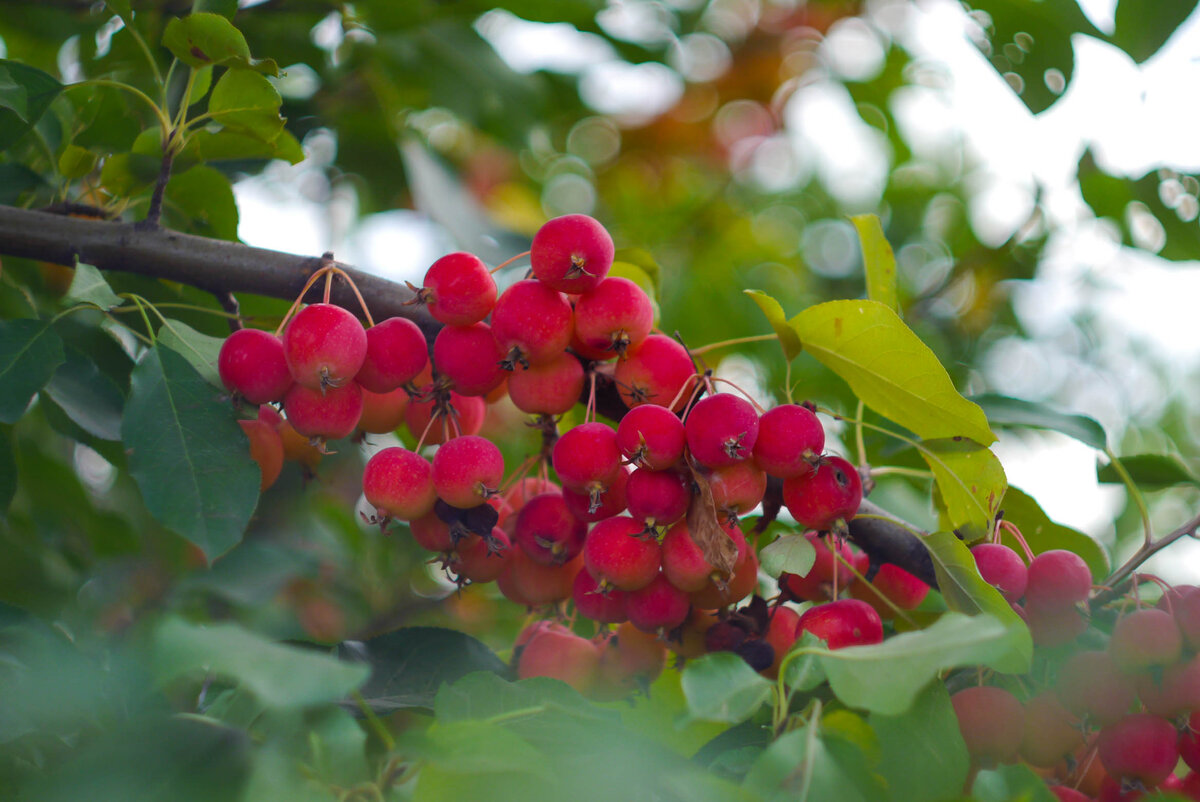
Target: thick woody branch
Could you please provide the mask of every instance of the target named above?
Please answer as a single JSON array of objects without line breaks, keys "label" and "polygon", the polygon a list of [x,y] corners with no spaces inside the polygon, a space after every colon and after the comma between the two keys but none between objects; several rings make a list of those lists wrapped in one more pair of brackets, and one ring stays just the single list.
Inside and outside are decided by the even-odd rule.
[{"label": "thick woody branch", "polygon": [[[307,257],[162,229],[138,228],[137,224],[78,218],[0,205],[0,254],[72,265],[76,259],[102,270],[124,272],[172,280],[219,294],[231,292],[244,292],[289,300],[295,298],[310,275],[323,265],[320,256]],[[340,264],[356,283],[376,319],[397,316],[413,319],[431,340],[440,326],[421,305],[405,305],[414,293],[402,285]],[[334,282],[332,301],[358,314],[358,302],[344,282]]]}]

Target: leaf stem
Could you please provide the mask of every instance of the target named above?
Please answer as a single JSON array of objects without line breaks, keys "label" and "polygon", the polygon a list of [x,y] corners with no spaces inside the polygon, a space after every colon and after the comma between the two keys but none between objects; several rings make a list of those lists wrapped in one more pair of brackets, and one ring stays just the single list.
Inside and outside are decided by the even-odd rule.
[{"label": "leaf stem", "polygon": [[165,90],[165,84],[160,70],[147,43],[133,24],[133,20],[123,15],[110,3],[106,2],[105,5],[122,20],[126,29],[134,39],[144,54],[152,72],[156,83]]},{"label": "leaf stem", "polygon": [[725,340],[705,345],[692,349],[689,351],[692,356],[698,356],[720,348],[735,345],[773,340],[778,340],[778,335],[772,332],[771,334],[755,335]]},{"label": "leaf stem", "polygon": [[390,752],[395,748],[395,741],[391,734],[376,715],[362,695],[360,691],[356,690],[351,694],[370,725],[372,730],[385,746],[387,751]]},{"label": "leaf stem", "polygon": [[152,109],[159,123],[164,143],[168,138],[171,128],[171,122],[167,115],[157,103],[142,91],[130,85],[107,79],[88,79],[64,86],[64,91],[81,87],[107,87],[126,91],[139,98]]},{"label": "leaf stem", "polygon": [[1111,449],[1106,448],[1105,453],[1114,469],[1118,474],[1139,511],[1143,527],[1143,546],[1149,545],[1153,540],[1153,532],[1148,508],[1142,493],[1121,461]]},{"label": "leaf stem", "polygon": [[889,475],[894,475],[907,476],[916,478],[929,479],[934,478],[932,472],[927,470],[908,468],[897,466],[883,466],[870,468],[870,475],[873,477]]},{"label": "leaf stem", "polygon": [[858,463],[860,468],[865,468],[869,466],[866,453],[863,424],[863,420],[865,412],[865,403],[860,399],[857,406],[855,424],[855,440],[858,458]]},{"label": "leaf stem", "polygon": [[149,340],[151,346],[156,345],[156,336],[151,324],[150,320],[143,305],[142,300],[139,296],[132,296],[131,300],[136,304],[146,327]]}]

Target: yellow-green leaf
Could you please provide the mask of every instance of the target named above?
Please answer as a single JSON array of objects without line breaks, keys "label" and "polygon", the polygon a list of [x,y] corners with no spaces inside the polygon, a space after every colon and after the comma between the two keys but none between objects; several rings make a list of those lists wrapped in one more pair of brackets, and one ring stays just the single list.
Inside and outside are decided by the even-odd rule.
[{"label": "yellow-green leaf", "polygon": [[896,261],[892,248],[885,237],[878,216],[873,214],[851,216],[851,220],[857,231],[861,246],[868,298],[881,303],[898,312],[899,308],[897,292]]},{"label": "yellow-green leaf", "polygon": [[777,300],[763,292],[755,289],[748,289],[743,291],[747,295],[759,306],[778,337],[786,358],[789,362],[797,356],[802,350],[802,344],[796,332],[789,326],[781,306]]},{"label": "yellow-green leaf", "polygon": [[812,306],[792,318],[787,324],[799,337],[804,349],[840,376],[869,408],[927,439],[963,436],[988,446],[996,440],[981,409],[958,393],[949,376],[934,354],[898,316],[895,311],[874,300],[841,300]]},{"label": "yellow-green leaf", "polygon": [[1006,477],[1000,462],[989,449],[967,439],[941,439],[922,442],[919,446],[920,454],[932,470],[948,515],[951,528],[969,526],[984,532],[989,531],[1007,487]]}]

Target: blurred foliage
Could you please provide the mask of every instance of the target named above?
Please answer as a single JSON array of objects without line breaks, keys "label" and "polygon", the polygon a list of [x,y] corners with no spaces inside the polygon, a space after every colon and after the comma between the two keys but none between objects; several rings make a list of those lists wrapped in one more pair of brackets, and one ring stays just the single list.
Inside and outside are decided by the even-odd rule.
[{"label": "blurred foliage", "polygon": [[[547,216],[591,212],[611,229],[629,273],[653,284],[662,327],[694,346],[771,331],[822,301],[864,297],[873,257],[891,243],[895,286],[883,296],[960,387],[985,394],[991,426],[1054,429],[1119,454],[1165,512],[1196,504],[1200,416],[1190,397],[1159,405],[1110,436],[1091,418],[1054,412],[1071,388],[1018,400],[982,369],[998,342],[1034,340],[1013,302],[1017,288],[1032,283],[1057,234],[1037,196],[1029,219],[997,243],[974,225],[980,175],[962,142],[932,148],[902,124],[895,100],[905,93],[937,94],[937,72],[901,44],[894,15],[913,11],[905,1],[781,0],[604,3],[599,0],[360,0],[268,0],[241,8],[231,0],[0,0],[0,203],[33,208],[72,203],[131,221],[145,216],[168,131],[151,106],[200,119],[177,155],[164,200],[164,223],[179,230],[236,241],[235,181],[299,163],[323,204],[348,191],[357,216],[414,207],[442,226],[453,241],[495,263],[521,250]],[[823,798],[879,798],[884,777],[899,799],[916,797],[908,766],[918,759],[896,711],[874,708],[875,748],[854,741],[855,723],[827,716],[765,748],[759,720],[748,739],[705,721],[674,729],[691,707],[677,685],[624,707],[595,705],[555,683],[512,683],[501,658],[523,622],[492,586],[453,590],[402,530],[382,535],[357,517],[363,450],[348,442],[311,473],[293,462],[256,504],[237,498],[237,532],[209,532],[204,514],[162,513],[160,504],[204,506],[152,487],[173,461],[142,468],[137,446],[169,436],[188,449],[234,426],[202,357],[229,330],[212,295],[184,285],[4,257],[0,296],[0,797],[22,799],[333,799],[369,787],[400,798],[585,798],[738,799],[789,791],[777,768],[821,754]],[[1157,51],[1196,3],[1120,1],[1113,34],[1097,32],[1072,0],[973,0],[976,42],[1034,113],[1051,107],[1071,81],[1075,33],[1106,39],[1142,62]],[[1078,163],[1079,196],[1124,246],[1180,263],[1200,258],[1196,213],[1200,182],[1166,165],[1134,180],[1106,173],[1087,152]],[[497,43],[532,23],[567,24],[572,43],[625,70],[657,65],[670,101],[646,115],[627,97],[599,98],[593,66],[514,70]],[[824,362],[758,342],[714,353],[743,357],[742,373],[774,399],[809,397],[831,412],[852,417],[859,398]],[[796,116],[822,90],[851,111],[849,130],[883,166],[876,184],[830,171]],[[159,387],[185,386],[205,412],[198,433],[152,409],[125,417],[153,365],[133,363],[139,337],[155,339]],[[898,475],[882,480],[876,496],[926,527],[937,521],[927,482]],[[848,76],[824,42],[845,31],[866,37],[880,57],[872,70]],[[893,465],[922,469],[931,452],[868,427],[865,449]],[[1082,534],[1053,523],[1026,495],[1011,500],[1035,524],[1034,547],[1077,542]],[[1088,370],[1107,367],[1085,311],[1074,323],[1074,357]],[[242,297],[241,308],[251,325],[273,326],[288,306],[282,300]],[[243,490],[247,462],[225,453],[229,470],[200,496]],[[952,537],[937,565],[958,589],[972,581]],[[926,692],[907,715],[946,722],[946,699]],[[874,212],[882,222],[864,261],[854,226]],[[1121,537],[1141,537],[1132,503],[1116,523]],[[949,794],[966,775],[959,759],[936,780]],[[404,736],[398,752],[372,723],[377,714]],[[518,428],[519,416],[499,408],[487,431]],[[368,672],[350,660],[371,664],[360,707],[343,694]],[[903,690],[914,695],[932,668],[911,666]],[[1015,789],[1027,778],[996,773],[982,785]],[[706,753],[715,771],[687,759],[718,730]],[[966,511],[996,502],[946,498]],[[1184,386],[1167,368],[1157,368],[1163,386]],[[760,298],[775,299],[778,315],[763,318]],[[470,746],[504,743],[499,758]],[[150,318],[134,296],[170,315]],[[1106,459],[1100,481],[1121,481]],[[512,462],[533,440],[509,445]],[[60,315],[79,300],[97,308]]]}]

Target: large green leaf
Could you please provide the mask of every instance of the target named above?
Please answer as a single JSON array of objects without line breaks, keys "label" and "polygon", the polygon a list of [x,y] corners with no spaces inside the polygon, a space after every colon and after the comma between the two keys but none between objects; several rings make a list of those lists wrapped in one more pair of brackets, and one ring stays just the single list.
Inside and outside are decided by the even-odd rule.
[{"label": "large green leaf", "polygon": [[33,396],[42,388],[65,358],[61,339],[48,323],[37,319],[17,319],[4,321],[0,320],[0,422],[13,423],[22,416]]},{"label": "large green leaf", "polygon": [[999,461],[989,449],[969,440],[940,439],[921,442],[919,448],[920,454],[932,470],[952,528],[970,526],[982,531],[989,531],[1007,486],[1005,473]]},{"label": "large green leaf", "polygon": [[182,155],[204,162],[263,159],[283,159],[296,165],[305,158],[301,145],[291,133],[285,129],[270,142],[265,142],[255,136],[227,129],[217,131],[199,130],[189,138]]},{"label": "large green leaf", "polygon": [[868,298],[899,312],[899,305],[897,291],[896,260],[892,249],[885,236],[878,216],[873,214],[854,215],[850,219],[857,231],[859,237],[866,280]]},{"label": "large green leaf", "polygon": [[122,299],[114,292],[101,272],[94,266],[77,261],[71,283],[63,300],[68,304],[90,303],[105,311],[122,305]]},{"label": "large green leaf", "polygon": [[969,616],[949,611],[926,629],[899,634],[879,644],[818,651],[820,661],[834,694],[846,705],[885,715],[898,715],[908,710],[922,689],[944,669],[962,666],[985,665],[1001,671],[1027,671],[1029,658],[1028,633],[1022,625],[1014,627],[990,615]]},{"label": "large green leaf", "polygon": [[787,534],[781,536],[760,550],[759,556],[761,569],[770,576],[777,579],[784,572],[803,576],[807,574],[815,561],[815,549],[810,541],[801,534]]},{"label": "large green leaf", "polygon": [[761,754],[745,778],[744,786],[765,799],[804,802],[822,802],[827,799],[842,802],[875,802],[887,796],[880,777],[873,770],[868,758],[856,744],[834,732],[828,731],[814,716],[806,727],[789,732],[778,738]]},{"label": "large green leaf", "polygon": [[1109,40],[1122,49],[1138,62],[1142,62],[1155,54],[1175,31],[1191,14],[1197,6],[1197,0],[1156,0],[1151,11],[1143,0],[1119,0],[1114,17],[1114,31]]},{"label": "large green leaf", "polygon": [[[1055,102],[1071,79],[1074,66],[1072,35],[1083,34],[1103,39],[1103,34],[1088,21],[1075,0],[970,0],[969,6],[988,12],[992,24],[989,39],[992,66],[1002,75],[1018,75],[1020,86],[1013,87],[1027,107],[1034,113],[1043,111]],[[1047,71],[1056,70],[1061,76],[1061,84],[1052,87],[1048,81]]]},{"label": "large green leaf", "polygon": [[927,439],[966,437],[988,446],[996,440],[981,409],[960,395],[935,355],[900,319],[895,311],[878,302],[866,300],[831,301],[810,307],[787,322],[800,338],[803,348],[845,380],[858,398],[875,411]]},{"label": "large green leaf", "polygon": [[995,667],[1006,672],[1021,673],[1027,670],[1032,653],[1032,640],[1027,628],[1009,604],[996,589],[982,579],[968,547],[953,533],[935,532],[921,538],[931,556],[940,591],[950,610],[970,616],[986,614],[1002,622],[1012,631],[1014,648],[1009,659]]},{"label": "large green leaf", "polygon": [[690,717],[697,720],[737,723],[751,716],[771,695],[771,684],[755,671],[739,656],[731,652],[715,652],[688,662],[681,679]]},{"label": "large green leaf", "polygon": [[[1180,485],[1194,486],[1200,481],[1185,462],[1178,455],[1155,454],[1139,454],[1119,458],[1120,462],[1135,483],[1143,489],[1160,489]],[[1103,483],[1122,483],[1122,478],[1111,461],[1103,466],[1097,464],[1097,479]]]},{"label": "large green leaf", "polygon": [[406,708],[432,709],[440,687],[474,672],[485,671],[503,675],[508,674],[508,667],[484,644],[471,636],[452,630],[433,627],[409,627],[361,642],[346,642],[339,647],[339,652],[344,656],[367,661],[371,669],[370,679],[361,690],[368,705],[376,712],[387,713]]},{"label": "large green leaf", "polygon": [[249,135],[266,142],[274,140],[283,129],[284,121],[279,112],[282,100],[278,91],[267,78],[252,70],[228,70],[216,83],[209,101],[208,110],[213,119],[229,129]]},{"label": "large green leaf", "polygon": [[230,179],[211,166],[197,165],[181,173],[171,176],[166,187],[165,198],[168,211],[172,213],[172,222],[177,227],[198,235],[237,242],[239,215]]},{"label": "large green leaf", "polygon": [[1099,450],[1105,450],[1107,443],[1106,433],[1100,423],[1088,416],[1065,413],[1040,403],[990,393],[968,397],[981,407],[991,425],[1003,427],[1046,429],[1065,434]]},{"label": "large green leaf", "polygon": [[[1079,531],[1052,521],[1031,496],[1014,487],[1009,487],[1002,503],[1004,518],[1017,526],[1034,555],[1053,549],[1063,549],[1071,551],[1083,558],[1097,582],[1108,575],[1109,562],[1105,548],[1093,538]],[[1023,553],[1019,544],[1006,530],[1002,530],[1002,542],[1019,553]]]},{"label": "large green leaf", "polygon": [[260,478],[258,465],[250,458],[244,436],[229,405],[221,402],[217,391],[178,353],[158,346],[146,351],[131,374],[131,389],[121,428],[121,439],[129,455],[129,467],[153,516],[201,548],[210,561],[238,544],[257,503]]},{"label": "large green leaf", "polygon": [[183,18],[172,19],[167,25],[163,33],[162,44],[184,63],[194,68],[199,68],[211,65],[228,65],[238,67],[246,67],[273,75],[278,75],[278,66],[271,60],[254,61],[251,57],[250,50],[242,33],[226,17],[213,13],[195,13]]},{"label": "large green leaf", "polygon": [[65,345],[65,361],[60,365],[44,388],[44,392],[62,409],[71,420],[89,434],[100,439],[114,441],[120,439],[120,429],[124,404],[124,397],[115,382],[97,368],[96,364],[81,351],[73,346]]},{"label": "large green leaf", "polygon": [[154,635],[153,662],[155,676],[164,684],[186,676],[203,680],[208,674],[232,682],[254,694],[258,701],[269,708],[299,708],[340,701],[365,682],[369,674],[368,667],[340,661],[329,655],[276,643],[235,624],[200,625],[173,617],[162,621]]},{"label": "large green leaf", "polygon": [[224,389],[217,367],[218,355],[224,339],[201,333],[185,323],[171,318],[166,318],[159,330],[158,335],[159,344],[180,354],[214,387]]},{"label": "large green leaf", "polygon": [[31,129],[41,118],[52,101],[64,87],[50,75],[38,69],[16,61],[0,59],[0,151],[7,149]]},{"label": "large green leaf", "polygon": [[802,343],[794,330],[789,326],[781,306],[776,299],[759,290],[748,289],[743,291],[747,295],[757,304],[772,327],[778,337],[786,358],[789,362],[797,356],[803,349]]},{"label": "large green leaf", "polygon": [[941,682],[931,682],[917,697],[907,711],[896,715],[871,714],[869,722],[876,735],[881,753],[879,770],[887,782],[890,802],[924,802],[931,799],[950,799],[961,791],[970,767],[970,761],[947,690]]},{"label": "large green leaf", "polygon": [[1058,798],[1049,788],[1044,780],[1036,774],[1029,766],[1021,764],[1010,764],[980,771],[976,776],[971,789],[973,799],[979,802],[1055,802]]}]

